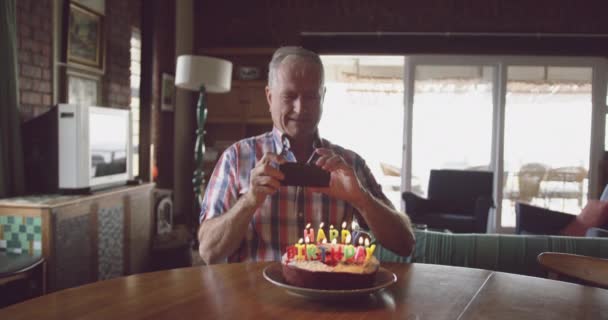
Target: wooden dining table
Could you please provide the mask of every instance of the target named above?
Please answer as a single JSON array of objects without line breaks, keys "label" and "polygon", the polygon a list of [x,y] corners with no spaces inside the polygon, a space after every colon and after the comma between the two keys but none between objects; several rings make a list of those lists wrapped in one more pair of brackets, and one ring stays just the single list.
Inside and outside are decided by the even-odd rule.
[{"label": "wooden dining table", "polygon": [[478,269],[426,264],[410,264],[384,263],[383,267],[395,273],[397,282],[382,290],[369,295],[337,300],[312,299],[290,294],[284,288],[271,283],[263,277],[263,268],[274,262],[213,265],[169,270],[121,277],[56,292],[1,309],[0,319],[283,319],[288,320],[353,319],[608,319],[608,290],[546,279]]}]

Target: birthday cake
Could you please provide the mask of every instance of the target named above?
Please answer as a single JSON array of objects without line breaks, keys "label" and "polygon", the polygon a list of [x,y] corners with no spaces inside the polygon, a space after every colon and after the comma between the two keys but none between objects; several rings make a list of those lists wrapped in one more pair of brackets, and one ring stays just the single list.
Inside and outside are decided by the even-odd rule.
[{"label": "birthday cake", "polygon": [[283,277],[287,283],[300,287],[318,289],[347,290],[372,287],[380,263],[374,255],[375,245],[370,243],[370,238],[363,236],[357,237],[358,241],[354,240],[343,223],[341,240],[338,244],[338,231],[331,226],[329,230],[330,242],[326,240],[322,223],[315,239],[314,230],[308,224],[305,230],[305,241],[301,238],[299,243],[288,247],[281,261]]}]

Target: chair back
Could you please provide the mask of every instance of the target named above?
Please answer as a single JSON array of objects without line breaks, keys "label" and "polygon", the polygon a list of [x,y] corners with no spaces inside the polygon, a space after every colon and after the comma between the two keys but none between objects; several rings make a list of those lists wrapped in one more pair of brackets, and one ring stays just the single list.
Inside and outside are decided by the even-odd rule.
[{"label": "chair back", "polygon": [[529,163],[521,166],[518,175],[519,199],[522,201],[529,201],[533,198],[538,196],[540,188],[540,184],[545,176],[548,169],[546,165],[538,163]]},{"label": "chair back", "polygon": [[574,280],[579,283],[586,284],[608,289],[608,259],[571,254],[552,252],[543,252],[537,258],[540,265],[549,272],[550,277],[562,280]]},{"label": "chair back", "polygon": [[489,171],[439,169],[435,169],[430,171],[430,176],[428,194],[428,199],[443,203],[449,206],[450,211],[457,213],[461,212],[471,213],[474,209],[476,199],[483,197],[489,199],[493,199],[493,173]]},{"label": "chair back", "polygon": [[560,235],[560,231],[573,221],[577,216],[565,213],[551,210],[519,202],[517,202],[515,206],[516,214],[516,234],[523,234],[554,235]]}]

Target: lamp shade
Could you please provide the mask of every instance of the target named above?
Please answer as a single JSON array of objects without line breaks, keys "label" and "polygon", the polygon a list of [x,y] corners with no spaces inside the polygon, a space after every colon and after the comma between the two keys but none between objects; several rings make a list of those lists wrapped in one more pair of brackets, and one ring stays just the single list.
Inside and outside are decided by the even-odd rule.
[{"label": "lamp shade", "polygon": [[196,91],[198,91],[203,84],[207,92],[216,93],[221,93],[230,91],[232,74],[232,63],[226,60],[211,57],[190,55],[180,55],[177,60],[175,80],[175,85],[180,88]]}]

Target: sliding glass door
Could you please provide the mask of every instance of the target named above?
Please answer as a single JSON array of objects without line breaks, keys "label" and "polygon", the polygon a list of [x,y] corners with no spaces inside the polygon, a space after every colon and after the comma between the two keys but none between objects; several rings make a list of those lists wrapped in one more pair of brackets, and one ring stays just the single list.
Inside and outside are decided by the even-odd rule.
[{"label": "sliding glass door", "polygon": [[515,203],[521,202],[574,214],[579,214],[589,198],[597,198],[600,191],[598,172],[604,146],[604,133],[606,117],[606,59],[595,58],[464,56],[324,56],[326,93],[322,120],[319,126],[321,135],[361,154],[389,198],[398,207],[404,208],[400,195],[404,191],[410,191],[426,197],[430,170],[435,169],[462,169],[492,171],[494,175],[494,200],[497,207],[491,211],[488,230],[510,232],[515,225]]},{"label": "sliding glass door", "polygon": [[514,204],[519,201],[559,211],[578,214],[587,201],[591,137],[592,111],[592,67],[564,67],[549,65],[530,65],[528,66],[507,66],[507,73],[504,142],[504,174],[506,178],[506,187],[503,191],[502,213],[502,226],[515,226],[515,215]]},{"label": "sliding glass door", "polygon": [[432,169],[490,170],[494,172],[494,199],[497,205],[490,215],[489,231],[510,231],[515,225],[515,202],[521,202],[578,215],[589,197],[597,197],[597,169],[603,149],[606,102],[606,65],[604,59],[584,58],[457,56],[407,56],[405,68],[405,113],[403,174],[403,189],[426,196],[429,173]]},{"label": "sliding glass door", "polygon": [[411,191],[426,197],[429,176],[432,169],[458,169],[491,170],[492,140],[493,94],[495,67],[483,65],[415,65],[412,119],[412,138]]}]

